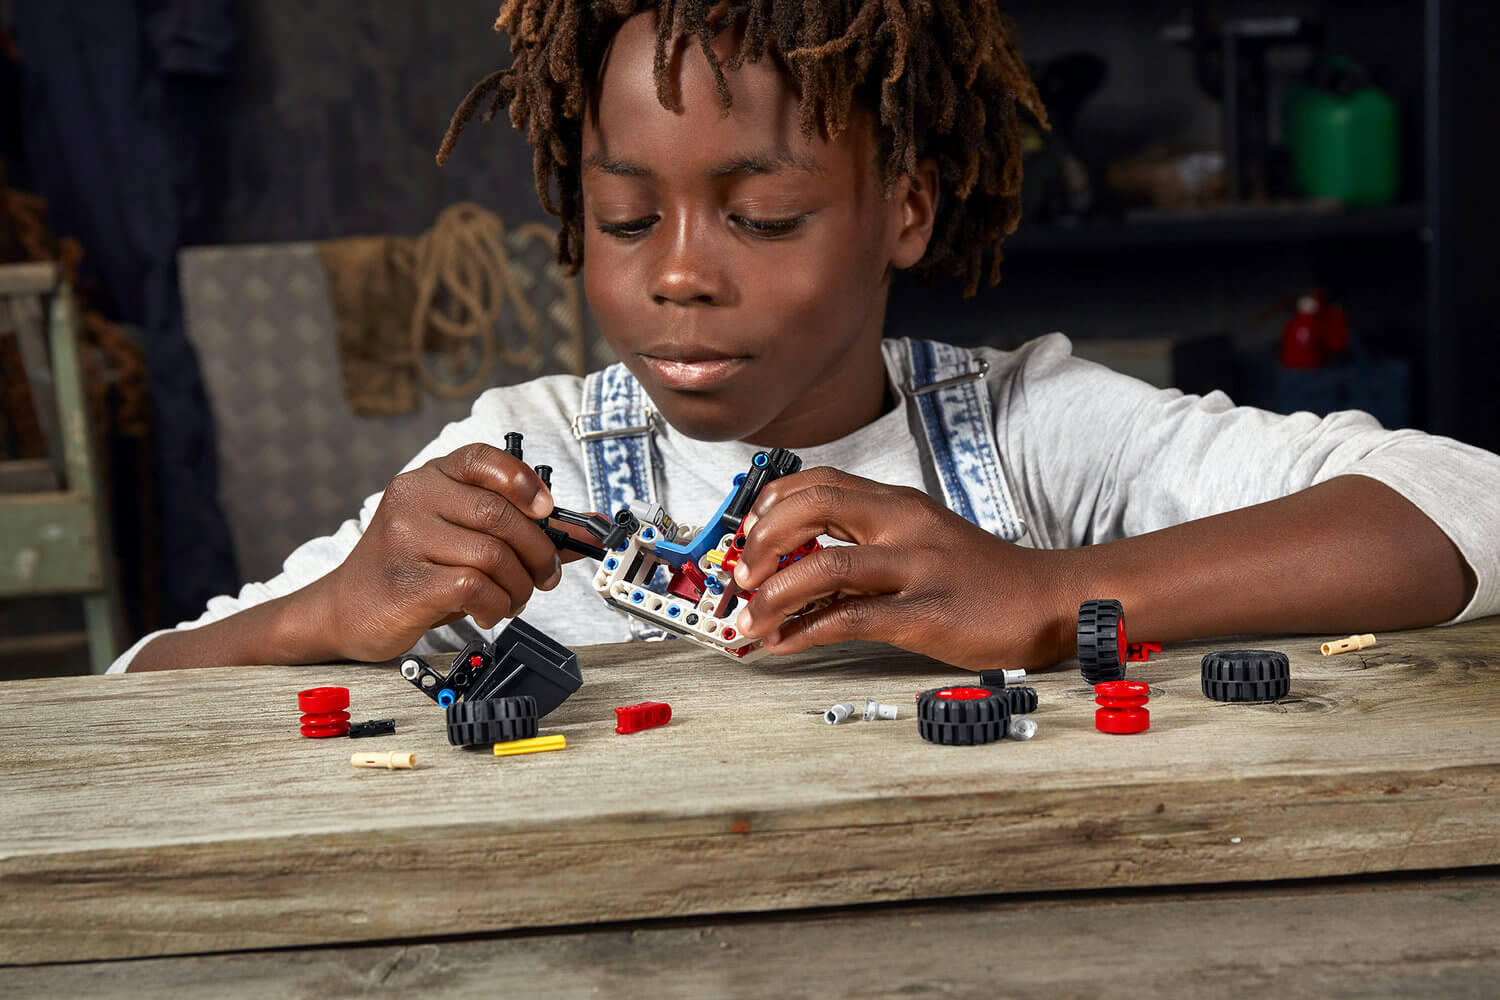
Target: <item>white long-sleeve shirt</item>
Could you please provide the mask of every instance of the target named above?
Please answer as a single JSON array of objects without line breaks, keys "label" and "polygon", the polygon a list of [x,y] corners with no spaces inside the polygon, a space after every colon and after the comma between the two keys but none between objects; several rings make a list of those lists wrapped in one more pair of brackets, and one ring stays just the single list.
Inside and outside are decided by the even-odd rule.
[{"label": "white long-sleeve shirt", "polygon": [[[1500,613],[1500,457],[1450,439],[1410,430],[1387,431],[1364,412],[1280,415],[1234,404],[1220,391],[1200,397],[1156,387],[1072,356],[1068,339],[1052,333],[1011,352],[982,348],[1002,464],[1027,529],[1019,544],[1055,550],[1108,541],[1275,499],[1341,475],[1360,474],[1383,482],[1411,501],[1449,536],[1473,569],[1478,587],[1455,622]],[[469,418],[449,425],[404,468],[410,469],[474,441],[502,446],[507,431],[522,432],[527,462],[552,465],[553,497],[560,506],[584,510],[589,504],[582,452],[569,427],[581,401],[582,379],[550,375],[521,385],[490,389],[478,397]],[[797,450],[805,468],[827,465],[879,482],[917,487],[940,497],[911,400],[897,392],[902,405],[837,442]],[[656,436],[658,498],[676,520],[700,525],[715,511],[759,447],[737,442],[700,442],[664,425]],[[211,600],[202,617],[176,627],[194,628],[299,589],[338,566],[357,543],[382,498],[376,493],[331,535],[307,541],[287,557],[281,574]],[[562,583],[552,592],[535,592],[523,617],[566,646],[628,639],[627,618],[604,605],[592,588],[592,562],[565,566]],[[415,651],[456,650],[477,633],[471,620],[428,632]],[[893,385],[900,385],[897,342],[886,341],[886,358]],[[157,632],[142,638],[110,668],[119,673]]]}]

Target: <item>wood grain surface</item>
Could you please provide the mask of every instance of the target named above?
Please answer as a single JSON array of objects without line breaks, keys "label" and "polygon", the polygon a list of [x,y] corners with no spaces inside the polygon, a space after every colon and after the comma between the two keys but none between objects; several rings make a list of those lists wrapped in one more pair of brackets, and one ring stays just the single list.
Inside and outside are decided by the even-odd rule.
[{"label": "wood grain surface", "polygon": [[[623,920],[1044,890],[1184,885],[1500,864],[1500,622],[1483,623],[1383,636],[1375,649],[1323,659],[1317,637],[1258,642],[1292,656],[1292,695],[1271,706],[1221,706],[1199,694],[1198,657],[1225,644],[1181,644],[1130,670],[1152,687],[1150,732],[1115,738],[1093,730],[1091,693],[1072,669],[1037,676],[1039,735],[1031,742],[948,749],[920,741],[911,715],[917,690],[967,676],[945,666],[879,647],[848,647],[744,665],[675,642],[581,649],[585,686],[542,724],[569,739],[565,751],[504,759],[447,747],[440,710],[387,667],[244,668],[0,683],[0,963],[19,964],[386,940]],[[296,691],[334,682],[351,688],[353,719],[394,717],[398,736],[358,741],[302,739],[297,733]],[[831,703],[869,695],[902,706],[900,720],[827,726],[820,715]],[[650,699],[673,704],[670,726],[616,736],[612,707]],[[391,772],[350,768],[351,750],[415,750],[419,769]]]},{"label": "wood grain surface", "polygon": [[1137,997],[1298,998],[1490,998],[1500,983],[1500,873],[1492,870],[1429,878],[1400,877],[1175,891],[1051,894],[736,917],[657,921],[546,933],[518,932],[480,938],[8,968],[0,979],[0,999],[151,997],[156,1000],[331,1000],[375,996],[440,996],[454,1000],[648,996],[665,1000],[713,997],[866,998],[938,996],[1100,1000]]}]

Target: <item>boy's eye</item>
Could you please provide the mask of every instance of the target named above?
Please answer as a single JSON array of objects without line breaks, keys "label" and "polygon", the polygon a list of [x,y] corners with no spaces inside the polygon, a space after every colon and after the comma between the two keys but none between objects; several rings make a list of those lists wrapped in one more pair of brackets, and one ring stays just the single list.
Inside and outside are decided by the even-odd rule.
[{"label": "boy's eye", "polygon": [[757,236],[770,237],[786,235],[801,227],[808,218],[807,214],[797,217],[785,219],[756,219],[740,216],[731,216],[731,220],[743,229]]},{"label": "boy's eye", "polygon": [[621,222],[609,222],[602,220],[598,220],[597,227],[601,233],[622,238],[630,238],[642,236],[659,218],[655,215]]}]

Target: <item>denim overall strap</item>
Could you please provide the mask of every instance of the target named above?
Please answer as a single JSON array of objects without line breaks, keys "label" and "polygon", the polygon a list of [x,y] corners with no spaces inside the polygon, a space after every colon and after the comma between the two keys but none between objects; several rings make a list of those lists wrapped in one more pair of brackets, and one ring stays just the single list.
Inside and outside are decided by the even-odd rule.
[{"label": "denim overall strap", "polygon": [[[657,498],[654,476],[654,458],[651,438],[657,416],[641,386],[622,364],[617,364],[590,374],[584,379],[581,413],[573,419],[573,433],[584,449],[585,471],[593,510],[610,516],[634,500],[654,502]],[[633,617],[627,617],[629,641],[657,641],[672,637],[665,630]]]},{"label": "denim overall strap", "polygon": [[585,468],[592,510],[611,516],[619,509],[636,500],[651,502],[657,500],[651,438],[657,417],[642,387],[623,365],[619,363],[585,376],[581,412],[573,419],[572,430],[584,449]]},{"label": "denim overall strap", "polygon": [[1004,540],[1015,541],[1026,529],[1010,492],[1001,463],[989,393],[983,379],[989,365],[968,350],[937,342],[903,338],[909,378],[902,388],[917,406],[946,505],[964,518]]}]

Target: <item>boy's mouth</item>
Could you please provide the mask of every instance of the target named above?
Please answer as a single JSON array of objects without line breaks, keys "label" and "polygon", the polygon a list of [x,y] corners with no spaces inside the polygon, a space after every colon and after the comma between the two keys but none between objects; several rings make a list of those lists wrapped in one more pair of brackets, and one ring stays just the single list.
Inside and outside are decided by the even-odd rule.
[{"label": "boy's mouth", "polygon": [[640,356],[657,380],[664,388],[681,391],[699,391],[718,388],[729,382],[739,374],[749,359],[744,356],[729,356],[706,350],[687,349],[679,351],[662,349],[659,353],[639,352]]}]

